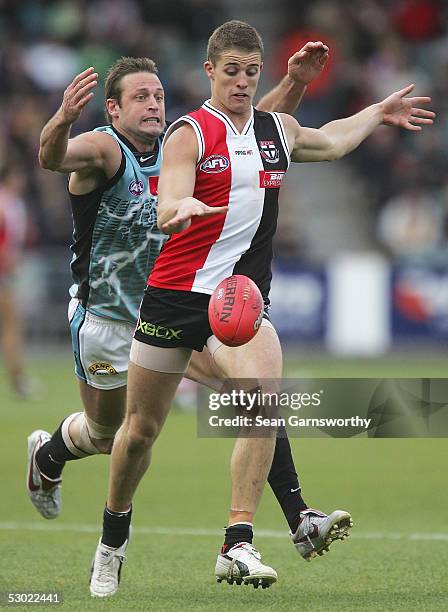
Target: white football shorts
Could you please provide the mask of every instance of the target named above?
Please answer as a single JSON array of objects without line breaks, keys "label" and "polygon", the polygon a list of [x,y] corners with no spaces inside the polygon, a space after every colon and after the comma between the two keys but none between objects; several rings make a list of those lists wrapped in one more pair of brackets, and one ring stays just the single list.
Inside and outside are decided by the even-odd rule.
[{"label": "white football shorts", "polygon": [[68,311],[75,365],[75,373],[78,378],[95,388],[108,390],[125,386],[127,382],[127,375],[130,349],[135,328],[136,327],[126,322],[113,320],[97,316],[86,310],[77,299],[73,298],[69,304]]}]

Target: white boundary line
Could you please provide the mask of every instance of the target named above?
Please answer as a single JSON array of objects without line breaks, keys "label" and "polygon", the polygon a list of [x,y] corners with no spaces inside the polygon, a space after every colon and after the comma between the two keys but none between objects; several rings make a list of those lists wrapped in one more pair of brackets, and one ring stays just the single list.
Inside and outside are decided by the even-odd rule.
[{"label": "white boundary line", "polygon": [[[52,521],[50,522],[0,522],[0,531],[34,531],[57,532],[86,533],[100,533],[101,528],[100,524],[97,525],[89,524],[61,523]],[[355,539],[370,540],[393,540],[416,541],[448,541],[448,533],[444,532],[412,533],[405,533],[401,534],[392,532],[363,532],[357,533],[355,529],[355,532],[351,532],[351,537]],[[171,535],[178,536],[182,535],[199,537],[202,536],[217,536],[222,535],[222,530],[205,529],[185,528],[151,527],[133,527],[133,535]],[[256,529],[256,535],[261,537],[276,538],[287,538],[287,532],[270,530]]]}]

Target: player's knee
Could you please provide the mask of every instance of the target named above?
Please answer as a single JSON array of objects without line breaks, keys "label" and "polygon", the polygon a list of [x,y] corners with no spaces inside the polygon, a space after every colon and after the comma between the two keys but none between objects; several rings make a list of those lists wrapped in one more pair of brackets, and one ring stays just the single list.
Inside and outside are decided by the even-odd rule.
[{"label": "player's knee", "polygon": [[82,457],[98,454],[110,454],[112,447],[115,434],[120,425],[103,426],[95,422],[84,413],[76,413],[71,415],[63,422],[62,431],[62,436],[67,447],[75,456]]},{"label": "player's knee", "polygon": [[114,440],[113,438],[111,439],[93,439],[92,442],[97,449],[100,454],[105,454],[110,455],[112,450]]},{"label": "player's knee", "polygon": [[155,441],[160,431],[160,426],[156,419],[146,418],[148,419],[142,420],[132,419],[128,427],[128,433],[127,437],[128,441],[128,451],[137,453],[151,448]]},{"label": "player's knee", "polygon": [[91,419],[88,415],[84,414],[84,422],[82,430],[84,439],[87,437],[97,450],[98,453],[103,454],[110,454],[111,452],[115,435],[120,426],[119,424],[106,426],[97,423]]}]

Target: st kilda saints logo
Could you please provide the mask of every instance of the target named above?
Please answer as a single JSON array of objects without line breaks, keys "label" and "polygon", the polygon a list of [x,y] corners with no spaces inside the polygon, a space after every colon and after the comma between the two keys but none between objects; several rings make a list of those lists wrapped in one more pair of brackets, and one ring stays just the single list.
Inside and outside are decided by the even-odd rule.
[{"label": "st kilda saints logo", "polygon": [[274,141],[270,140],[264,141],[259,141],[260,151],[262,158],[269,163],[277,163],[280,158],[280,153],[276,146]]},{"label": "st kilda saints logo", "polygon": [[224,156],[215,154],[208,157],[202,162],[200,166],[200,170],[206,173],[219,173],[225,171],[229,167],[230,163],[228,159]]}]

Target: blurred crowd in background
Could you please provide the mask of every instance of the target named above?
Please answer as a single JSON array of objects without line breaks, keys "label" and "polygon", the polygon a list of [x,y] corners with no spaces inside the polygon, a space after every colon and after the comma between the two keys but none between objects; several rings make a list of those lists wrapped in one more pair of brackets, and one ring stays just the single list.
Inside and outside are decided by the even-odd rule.
[{"label": "blurred crowd in background", "polygon": [[[258,28],[265,41],[266,55],[261,94],[285,74],[288,57],[308,40],[323,40],[330,48],[330,59],[324,73],[309,88],[296,116],[303,125],[317,127],[336,118],[344,117],[410,83],[415,83],[415,94],[432,96],[431,108],[439,114],[435,125],[418,134],[382,127],[353,154],[334,164],[309,164],[291,172],[284,195],[276,247],[278,258],[320,263],[341,249],[379,250],[393,257],[445,257],[448,243],[448,6],[443,0],[317,0],[311,3],[283,0],[270,3],[259,0],[77,0],[0,0],[0,105],[0,166],[16,167],[23,180],[15,183],[16,195],[24,200],[28,214],[27,247],[70,245],[72,228],[66,193],[66,177],[38,168],[37,159],[40,129],[59,106],[63,91],[75,74],[92,64],[103,80],[110,64],[121,55],[148,56],[156,61],[166,91],[167,115],[169,121],[198,106],[209,94],[209,84],[202,71],[207,38],[215,27],[229,18],[245,19]],[[73,134],[104,124],[102,84],[73,130]]]}]

